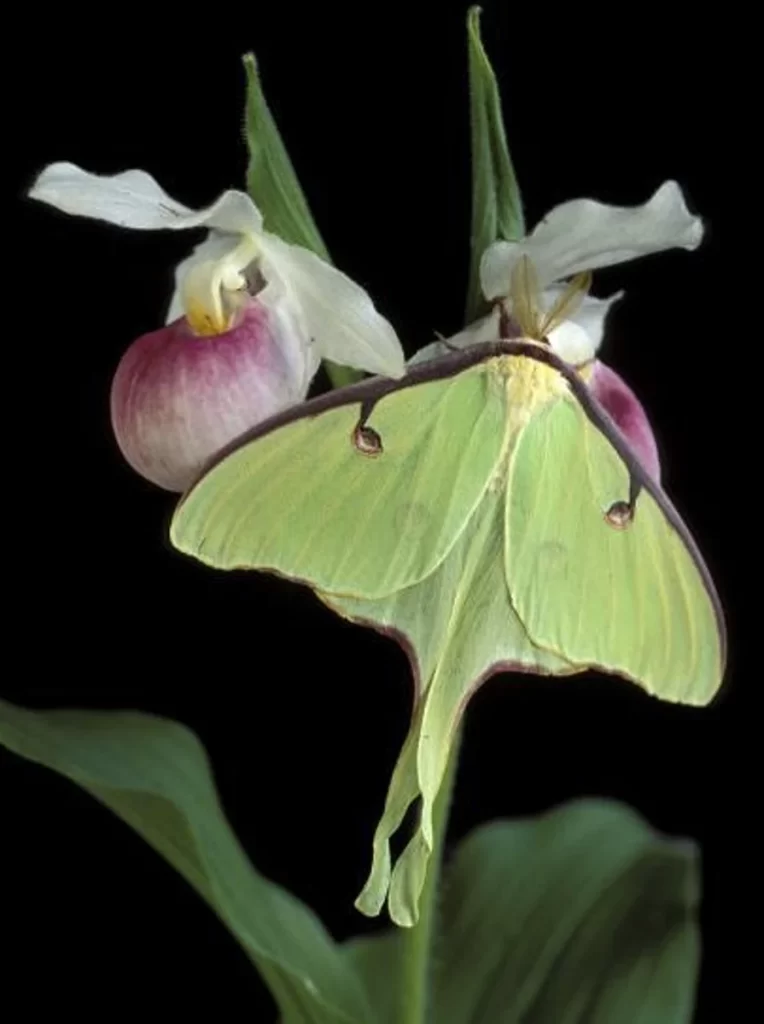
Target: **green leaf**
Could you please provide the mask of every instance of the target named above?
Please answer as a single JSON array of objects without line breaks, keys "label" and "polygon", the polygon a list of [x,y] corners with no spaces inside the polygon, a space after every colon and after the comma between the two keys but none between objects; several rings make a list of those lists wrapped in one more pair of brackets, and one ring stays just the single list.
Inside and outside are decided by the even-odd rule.
[{"label": "green leaf", "polygon": [[372,1024],[376,1019],[369,1007],[362,982],[311,911],[285,890],[264,878],[253,868],[222,813],[204,748],[192,731],[173,721],[133,712],[58,711],[32,712],[0,700],[0,741],[15,753],[55,770],[85,789],[130,825],[180,873],[211,906],[254,962],[282,1012],[283,1024]]},{"label": "green leaf", "polygon": [[470,324],[487,310],[480,286],[480,260],[487,247],[498,239],[514,241],[524,238],[525,228],[520,192],[508,149],[497,82],[480,37],[480,7],[474,6],[467,12],[472,166],[472,217],[470,274],[465,321]]},{"label": "green leaf", "polygon": [[312,215],[292,164],[264,96],[254,55],[250,53],[243,58],[247,81],[247,90],[245,114],[245,137],[249,154],[247,174],[247,187],[251,197],[262,213],[266,229],[290,243],[306,247],[329,262],[329,255]]},{"label": "green leaf", "polygon": [[[245,115],[245,138],[249,155],[247,174],[247,190],[263,215],[265,228],[289,243],[302,246],[314,252],[328,263],[332,261],[316,224],[277,126],[265,99],[254,55],[250,53],[243,57],[247,83]],[[351,368],[337,365],[327,360],[325,366],[333,387],[342,387],[361,379],[363,374]]]},{"label": "green leaf", "polygon": [[[461,844],[446,872],[441,897],[440,930],[430,954],[432,974],[428,1019],[443,1024],[687,1024],[691,1020],[699,958],[699,942],[696,915],[699,893],[697,851],[691,843],[660,837],[626,806],[602,800],[579,800],[534,819],[495,823],[479,828]],[[382,1024],[400,1024],[408,933],[398,930],[350,941],[345,948],[348,961],[362,974]]]},{"label": "green leaf", "polygon": [[685,1024],[691,1020],[699,958],[699,940],[696,916],[699,894],[698,854],[692,843],[661,838],[627,807],[601,800],[581,800],[532,821],[490,824],[476,831],[463,843],[448,871],[442,906],[444,932],[435,991],[435,1019],[441,1024],[639,1024]]},{"label": "green leaf", "polygon": [[409,975],[403,959],[407,951],[406,934],[397,929],[393,931],[385,931],[375,935],[352,939],[345,945],[345,953],[352,968],[362,979],[378,1019],[378,1024],[401,1024],[405,1012],[406,994],[404,990],[405,982]]}]

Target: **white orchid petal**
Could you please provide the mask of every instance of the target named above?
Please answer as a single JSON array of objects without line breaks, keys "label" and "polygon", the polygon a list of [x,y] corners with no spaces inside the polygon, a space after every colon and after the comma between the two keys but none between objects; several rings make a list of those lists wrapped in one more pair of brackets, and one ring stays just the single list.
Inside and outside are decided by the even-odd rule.
[{"label": "white orchid petal", "polygon": [[461,331],[447,339],[448,343],[451,347],[461,348],[476,344],[499,340],[500,336],[499,322],[500,318],[500,311],[498,307],[494,307],[489,314],[475,321]]},{"label": "white orchid petal", "polygon": [[447,354],[455,349],[465,348],[471,345],[489,341],[495,341],[499,339],[499,308],[494,308],[490,313],[474,322],[466,328],[446,339],[440,339],[421,348],[408,361],[408,366],[416,365]]},{"label": "white orchid petal", "polygon": [[44,168],[29,193],[30,197],[49,204],[69,214],[91,217],[124,227],[147,230],[166,229],[189,229],[203,226],[237,234],[259,234],[262,229],[262,217],[249,196],[242,192],[231,190],[224,193],[211,206],[196,212],[168,196],[151,175],[141,170],[130,170],[112,175],[93,174],[71,163],[59,162]]},{"label": "white orchid petal", "polygon": [[554,353],[572,366],[578,366],[587,363],[594,357],[595,347],[591,337],[585,329],[571,320],[567,320],[548,332],[547,337],[551,348]]},{"label": "white orchid petal", "polygon": [[[183,307],[181,294],[176,286],[165,319],[165,324],[170,324],[184,315],[184,311]],[[178,269],[183,265],[181,264]]]},{"label": "white orchid petal", "polygon": [[592,340],[595,352],[600,348],[604,335],[606,318],[612,306],[623,298],[626,293],[622,290],[605,299],[599,299],[588,294],[584,297],[578,309],[569,319],[584,329]]},{"label": "white orchid petal", "polygon": [[378,313],[366,291],[341,272],[308,250],[285,242],[273,235],[267,234],[261,238],[261,269],[266,281],[280,280],[292,295],[295,305],[301,309],[308,335],[313,338],[321,356],[339,364],[391,377],[401,377],[405,371],[405,358],[398,338],[390,323]]},{"label": "white orchid petal", "polygon": [[299,393],[304,397],[307,393],[311,383],[320,366],[321,358],[316,345],[306,333],[304,318],[300,309],[296,309],[289,293],[278,280],[273,280],[257,293],[256,301],[269,310],[272,324],[280,339],[280,350],[285,361],[290,367],[293,381],[297,382]]},{"label": "white orchid petal", "polygon": [[[620,300],[624,295],[625,291],[620,291],[605,299],[600,299],[587,294],[582,298],[579,306],[574,313],[567,318],[566,323],[573,323],[585,331],[591,342],[591,358],[598,349],[603,339],[607,314],[614,303]],[[564,290],[564,285],[555,285],[545,290],[541,297],[541,303],[544,311],[548,312]],[[567,345],[562,342],[563,335],[551,331],[550,336],[550,344],[557,350],[551,337],[556,336],[560,344],[563,348]],[[569,335],[572,344],[573,334]],[[567,357],[558,352],[563,358]]]},{"label": "white orchid petal", "polygon": [[509,295],[511,274],[512,268],[523,253],[522,244],[500,240],[491,244],[482,255],[480,266],[480,274],[481,286],[484,297],[489,301],[501,298],[505,298]]},{"label": "white orchid petal", "polygon": [[450,350],[443,340],[438,340],[420,348],[407,362],[408,367],[415,366],[443,356],[449,353]]},{"label": "white orchid petal", "polygon": [[527,255],[535,266],[542,288],[581,271],[602,268],[673,248],[696,249],[703,238],[702,219],[689,213],[678,183],[668,180],[642,206],[626,207],[609,206],[587,199],[574,200],[555,207],[537,226],[529,237],[517,243],[498,241],[486,250],[481,261],[481,283],[486,299],[507,296],[512,268],[521,255]]},{"label": "white orchid petal", "polygon": [[562,204],[551,211],[534,230],[527,242],[528,254],[536,266],[542,286],[585,270],[592,270],[624,262],[671,248],[695,249],[701,243],[703,232],[702,220],[688,212],[681,190],[675,181],[666,181],[644,205],[632,207],[610,206],[585,199]]}]

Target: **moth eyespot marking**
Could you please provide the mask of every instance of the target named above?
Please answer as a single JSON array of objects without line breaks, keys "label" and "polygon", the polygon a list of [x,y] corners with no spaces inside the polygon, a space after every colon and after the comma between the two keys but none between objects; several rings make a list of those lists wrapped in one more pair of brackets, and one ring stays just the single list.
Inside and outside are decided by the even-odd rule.
[{"label": "moth eyespot marking", "polygon": [[623,530],[629,527],[633,521],[634,515],[634,508],[632,504],[626,501],[620,500],[615,502],[608,508],[604,514],[605,521],[614,529]]},{"label": "moth eyespot marking", "polygon": [[376,457],[383,453],[384,450],[382,440],[378,432],[369,426],[359,423],[354,429],[352,436],[352,441],[355,447],[360,453],[370,457]]}]

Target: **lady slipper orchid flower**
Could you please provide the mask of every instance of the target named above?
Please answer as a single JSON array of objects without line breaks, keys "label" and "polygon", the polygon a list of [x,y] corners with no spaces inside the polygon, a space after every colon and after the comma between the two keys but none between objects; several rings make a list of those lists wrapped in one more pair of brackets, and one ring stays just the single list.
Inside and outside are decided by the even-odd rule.
[{"label": "lady slipper orchid flower", "polygon": [[70,163],[55,163],[44,169],[30,191],[30,196],[71,214],[87,216],[128,228],[143,230],[208,228],[208,235],[176,269],[174,290],[165,327],[140,337],[126,352],[116,372],[111,395],[112,424],[120,447],[131,466],[151,481],[171,491],[183,491],[212,456],[235,437],[281,409],[304,399],[322,358],[357,369],[393,377],[402,376],[406,363],[393,327],[376,310],[368,294],[352,280],[308,250],[285,242],[264,229],[262,216],[248,194],[230,189],[208,208],[195,212],[168,196],[150,175],[139,169],[108,176],[93,174]]},{"label": "lady slipper orchid flower", "polygon": [[[667,181],[642,206],[630,207],[611,206],[588,199],[573,200],[555,207],[526,238],[518,242],[496,241],[483,254],[480,271],[482,291],[487,300],[510,306],[509,289],[514,266],[524,255],[533,263],[542,291],[542,307],[549,308],[558,296],[564,280],[583,271],[592,271],[674,248],[693,250],[700,244],[703,234],[702,220],[688,211],[680,188],[675,181]],[[602,340],[605,319],[610,308],[625,293],[619,292],[605,300],[586,295],[573,316],[549,333],[549,344],[558,355],[573,365],[582,365],[593,358]]]},{"label": "lady slipper orchid flower", "polygon": [[[539,302],[542,312],[548,312],[563,293],[565,278],[673,248],[696,249],[703,237],[702,219],[689,213],[677,182],[666,181],[642,207],[613,207],[588,199],[573,200],[555,207],[524,240],[518,242],[498,241],[489,246],[481,259],[481,285],[485,298],[495,303],[491,312],[451,338],[424,347],[413,359],[418,362],[447,350],[500,338],[502,316],[512,316],[511,279],[518,262],[526,256],[534,268],[541,291]],[[548,332],[546,339],[556,354],[578,369],[592,391],[624,435],[647,471],[659,481],[660,467],[656,442],[643,406],[621,377],[595,357],[603,337],[607,312],[625,293],[620,291],[604,300],[585,294],[567,318]]]}]

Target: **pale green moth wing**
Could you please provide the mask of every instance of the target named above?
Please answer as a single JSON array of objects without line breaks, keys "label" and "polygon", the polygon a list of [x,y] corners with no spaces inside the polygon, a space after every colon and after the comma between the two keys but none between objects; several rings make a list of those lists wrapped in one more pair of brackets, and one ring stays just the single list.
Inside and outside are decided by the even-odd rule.
[{"label": "pale green moth wing", "polygon": [[490,376],[474,358],[455,376],[451,364],[460,369],[466,360],[451,356],[415,367],[400,382],[377,378],[344,388],[295,407],[263,423],[224,452],[181,500],[171,523],[171,542],[180,550],[216,568],[270,570],[334,594],[378,599],[424,579],[437,568],[466,526],[495,471],[506,432],[505,402]]},{"label": "pale green moth wing", "polygon": [[[604,611],[588,603],[588,589],[554,588],[559,575],[565,579],[568,550],[600,567],[610,587],[623,585],[602,562],[597,531],[580,532],[577,514],[565,511],[594,493],[586,472],[555,490],[554,481],[570,473],[595,441],[605,446],[627,486],[599,515],[607,535],[606,512],[617,522],[626,501],[649,499],[659,508],[661,529],[678,539],[663,552],[647,547],[628,569],[639,574],[640,562],[662,556],[681,563],[696,588],[694,605],[699,633],[709,606],[713,613],[708,625],[720,652],[714,686],[721,680],[723,625],[712,584],[693,543],[665,496],[642,472],[630,450],[575,371],[539,342],[509,340],[477,345],[418,365],[400,382],[371,380],[299,406],[266,423],[223,453],[182,502],[171,527],[174,544],[213,565],[269,568],[308,581],[330,608],[397,637],[409,653],[417,684],[411,727],[393,775],[383,815],[375,835],[372,871],[357,904],[366,914],[378,914],[388,892],[391,917],[399,924],[414,924],[432,842],[432,815],[454,730],[472,691],[494,672],[507,669],[565,676],[595,665],[631,676],[649,688],[653,683],[623,669],[618,635],[606,641],[616,648],[595,659],[576,634],[567,647],[558,637],[581,608],[602,633]],[[533,437],[558,406],[577,415],[566,450]],[[421,797],[419,821],[411,841],[393,866],[390,839],[413,801]],[[544,544],[545,518],[556,514],[564,519],[564,539]],[[546,375],[557,383],[552,402],[536,400],[545,389],[521,384]],[[541,486],[551,491],[536,529]],[[392,452],[396,460],[386,476],[383,466]],[[658,643],[674,627],[668,616]],[[260,483],[270,497],[258,506]],[[704,688],[705,680],[693,680],[687,689]],[[367,469],[383,469],[376,478]]]},{"label": "pale green moth wing", "polygon": [[[423,582],[375,602],[319,595],[330,607],[346,617],[397,637],[409,656],[415,681],[415,697],[410,728],[393,773],[382,816],[374,834],[372,868],[356,907],[369,916],[378,914],[389,892],[389,914],[396,923],[408,927],[417,921],[419,899],[433,845],[433,813],[455,732],[473,691],[487,678],[500,671],[532,672],[547,675],[567,675],[583,669],[533,644],[511,605],[505,577],[503,553],[504,497],[499,489],[491,486],[469,524],[437,570]],[[407,810],[417,798],[421,798],[416,829],[393,865],[390,839],[402,824]]]},{"label": "pale green moth wing", "polygon": [[577,663],[585,663],[627,677],[660,698],[691,704],[707,704],[721,685],[725,659],[725,635],[723,617],[711,578],[688,530],[660,487],[649,477],[611,421],[578,378],[564,370],[569,387],[563,396],[540,407],[520,430],[511,457],[507,486],[505,546],[507,579],[514,606],[533,641]]}]

